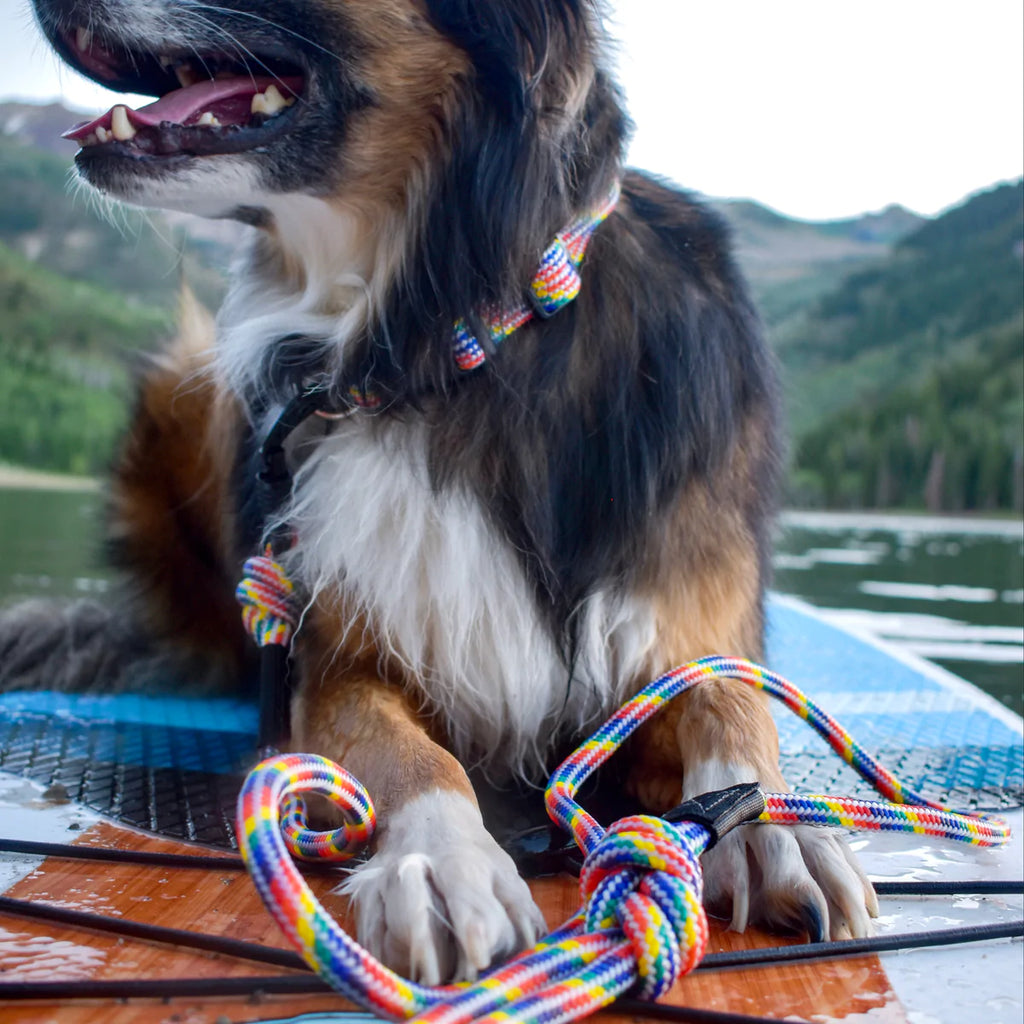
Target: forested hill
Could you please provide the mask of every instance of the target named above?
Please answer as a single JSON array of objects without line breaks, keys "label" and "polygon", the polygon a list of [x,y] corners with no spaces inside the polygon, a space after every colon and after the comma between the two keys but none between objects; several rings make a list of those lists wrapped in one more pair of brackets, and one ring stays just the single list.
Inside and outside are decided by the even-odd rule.
[{"label": "forested hill", "polygon": [[[1024,418],[1022,350],[1022,186],[1020,182],[980,194],[931,222],[897,206],[855,219],[816,223],[792,220],[749,200],[713,202],[732,225],[740,263],[751,281],[785,371],[795,463],[790,500],[805,505],[1021,509]],[[59,134],[77,115],[60,107],[0,103],[0,424],[0,460],[61,471],[98,472],[106,465],[124,416],[130,354],[149,347],[170,330],[176,293],[183,275],[210,306],[217,303],[235,228],[222,222],[169,220],[116,208],[111,218],[88,193],[69,187],[71,153]]]},{"label": "forested hill", "polygon": [[0,241],[37,264],[62,275],[116,290],[130,300],[167,307],[173,304],[182,274],[212,302],[216,302],[222,285],[218,267],[225,255],[205,240],[196,239],[170,224],[165,218],[120,206],[104,208],[102,200],[76,183],[70,169],[71,154],[59,156],[0,133]]},{"label": "forested hill", "polygon": [[770,326],[775,327],[839,285],[845,276],[868,263],[876,262],[888,255],[894,244],[925,222],[924,218],[898,205],[854,218],[820,222],[791,219],[750,200],[712,200],[712,204],[729,221],[739,261],[752,285],[762,314]]},{"label": "forested hill", "polygon": [[77,474],[104,472],[125,420],[132,362],[138,352],[153,349],[172,329],[176,299],[183,277],[212,305],[220,300],[227,249],[208,238],[196,238],[162,218],[118,207],[105,211],[94,196],[71,185],[70,162],[74,147],[61,155],[35,144],[36,136],[60,143],[59,130],[74,121],[74,115],[58,106],[36,108],[29,104],[0,104],[0,126],[16,131],[14,135],[0,133],[0,405],[0,461]]},{"label": "forested hill", "polygon": [[855,507],[926,507],[933,510],[1024,508],[1024,183],[1018,181],[979,194],[900,240],[888,258],[848,276],[843,283],[776,330],[774,340],[785,369],[795,444],[794,499],[802,504]]}]

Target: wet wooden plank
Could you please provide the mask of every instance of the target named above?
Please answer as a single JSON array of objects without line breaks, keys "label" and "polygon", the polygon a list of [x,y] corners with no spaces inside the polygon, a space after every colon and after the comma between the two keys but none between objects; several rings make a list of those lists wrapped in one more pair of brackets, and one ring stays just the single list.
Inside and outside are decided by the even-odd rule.
[{"label": "wet wooden plank", "polygon": [[[288,948],[245,873],[80,862],[51,858],[4,894],[169,927],[181,928]],[[698,972],[680,981],[666,999],[671,1003],[792,1020],[828,1020],[869,1013],[874,1024],[906,1024],[907,1018],[892,992],[879,958],[871,957],[775,967]],[[240,978],[279,973],[281,969],[226,957],[2,914],[0,918],[0,978],[5,980],[158,979],[231,976]],[[346,1004],[336,996],[270,997],[246,997],[158,1001],[55,1003],[0,1003],[0,1024],[233,1024],[346,1008]],[[80,837],[78,842],[129,849],[195,853],[195,848],[101,823]],[[576,880],[565,877],[533,882],[533,891],[551,927],[560,924],[576,909]],[[714,923],[709,950],[718,951],[780,944],[780,938],[752,931],[740,936]],[[329,876],[309,876],[311,887],[329,910],[344,919],[345,901],[329,891],[334,883]],[[602,1024],[619,1024],[636,1018],[611,1012],[601,1013]]]}]

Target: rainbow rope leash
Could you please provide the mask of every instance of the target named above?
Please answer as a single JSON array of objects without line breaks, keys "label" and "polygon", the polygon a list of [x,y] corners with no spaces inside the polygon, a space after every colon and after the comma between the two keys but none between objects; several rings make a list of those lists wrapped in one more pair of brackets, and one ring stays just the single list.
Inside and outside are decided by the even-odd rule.
[{"label": "rainbow rope leash", "polygon": [[[557,768],[544,794],[550,818],[571,833],[585,857],[580,880],[582,907],[566,924],[477,983],[429,988],[401,978],[363,950],[319,904],[289,857],[346,859],[372,836],[375,820],[370,799],[354,777],[323,757],[299,754],[268,758],[250,773],[239,798],[237,828],[242,854],[266,906],[309,965],[343,996],[384,1017],[447,1024],[510,1021],[553,1024],[586,1016],[633,988],[639,996],[655,1000],[701,961],[708,939],[699,858],[710,842],[706,828],[687,820],[675,825],[644,814],[622,819],[606,830],[573,799],[581,783],[616,751],[624,739],[674,697],[705,680],[724,677],[741,680],[780,699],[819,732],[829,744],[891,803],[769,793],[760,822],[803,823],[928,834],[983,845],[1000,845],[1010,838],[1008,826],[996,817],[955,813],[907,788],[862,749],[842,727],[783,677],[744,660],[715,656],[678,667],[651,682]],[[319,792],[343,808],[346,818],[342,829],[322,833],[306,830],[300,791]]]}]

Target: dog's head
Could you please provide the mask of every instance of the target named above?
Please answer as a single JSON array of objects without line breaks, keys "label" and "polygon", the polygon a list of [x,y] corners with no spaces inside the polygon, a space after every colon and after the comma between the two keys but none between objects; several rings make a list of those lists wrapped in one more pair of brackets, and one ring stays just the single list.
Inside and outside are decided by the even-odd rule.
[{"label": "dog's head", "polygon": [[[154,95],[157,100],[134,111],[120,105],[75,130],[78,172],[97,189],[128,202],[240,219],[264,228],[253,259],[222,312],[221,358],[237,388],[265,387],[267,359],[318,365],[392,393],[437,389],[451,373],[451,326],[458,318],[520,297],[553,233],[602,200],[619,174],[626,123],[615,86],[601,65],[598,0],[34,0],[39,23],[58,52],[72,66],[114,90]],[[296,334],[315,339],[313,359],[279,340]]]},{"label": "dog's head", "polygon": [[595,75],[593,55],[597,18],[585,0],[217,0],[34,0],[39,23],[62,58],[85,75],[114,90],[156,96],[153,103],[134,109],[120,105],[70,133],[81,145],[76,163],[83,178],[100,190],[137,204],[182,208],[206,214],[254,216],[261,197],[292,193],[325,197],[345,195],[354,200],[404,202],[429,169],[435,169],[466,144],[492,149],[495,159],[516,160],[507,149],[512,138],[527,150],[543,139],[570,158]]}]

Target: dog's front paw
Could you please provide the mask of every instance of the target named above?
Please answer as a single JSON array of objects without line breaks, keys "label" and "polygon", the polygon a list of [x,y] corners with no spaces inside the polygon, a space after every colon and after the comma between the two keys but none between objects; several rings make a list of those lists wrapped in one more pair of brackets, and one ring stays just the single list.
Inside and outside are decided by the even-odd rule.
[{"label": "dog's front paw", "polygon": [[784,929],[806,930],[812,941],[868,936],[873,932],[870,918],[878,915],[878,905],[874,890],[843,840],[830,829],[808,825],[788,826],[752,824],[733,830],[702,858],[705,883],[705,902],[711,910],[731,914],[731,928],[743,932],[748,922]]},{"label": "dog's front paw", "polygon": [[390,816],[381,833],[376,854],[352,873],[341,889],[353,899],[359,941],[379,959],[404,976],[431,986],[449,980],[470,980],[489,965],[533,943],[544,930],[544,921],[510,858],[484,828],[477,808],[465,798],[451,792],[435,792],[415,799]]}]

